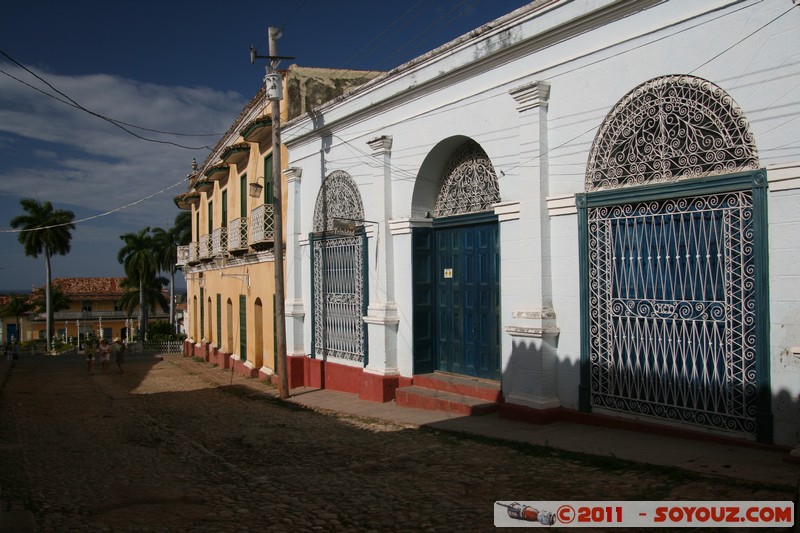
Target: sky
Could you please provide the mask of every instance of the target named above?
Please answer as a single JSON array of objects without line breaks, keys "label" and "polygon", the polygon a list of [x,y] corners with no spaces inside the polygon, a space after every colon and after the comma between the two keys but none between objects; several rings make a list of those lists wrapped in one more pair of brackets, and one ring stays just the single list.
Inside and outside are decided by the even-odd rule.
[{"label": "sky", "polygon": [[[279,65],[372,70],[389,70],[529,3],[525,0],[341,0],[296,0],[281,2],[240,0],[233,2],[149,0],[127,1],[0,0],[0,292],[25,291],[45,285],[45,259],[27,257],[9,221],[23,212],[19,204],[22,197],[52,202],[54,208],[74,211],[76,222],[69,255],[52,258],[52,277],[125,276],[116,256],[123,243],[119,236],[148,227],[171,228],[178,211],[172,198],[187,189],[185,180],[194,157],[200,164],[261,85],[266,64],[260,60],[251,65],[249,47],[255,46],[260,56],[268,53],[267,29],[271,26],[282,28],[277,53],[296,58]],[[119,128],[106,118],[128,124]],[[179,274],[176,288],[186,287]]]}]

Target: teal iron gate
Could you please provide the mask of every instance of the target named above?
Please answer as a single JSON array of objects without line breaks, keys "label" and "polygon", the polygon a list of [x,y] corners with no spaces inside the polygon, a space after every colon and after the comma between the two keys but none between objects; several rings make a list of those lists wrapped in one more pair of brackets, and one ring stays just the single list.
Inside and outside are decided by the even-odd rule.
[{"label": "teal iron gate", "polygon": [[[358,188],[350,175],[343,171],[334,171],[324,181],[318,195],[314,213],[314,232],[311,236],[312,250],[311,262],[313,314],[312,345],[314,358],[334,358],[359,362],[367,366],[367,344],[366,325],[362,319],[367,313],[367,243],[363,225],[364,211]],[[352,226],[343,233],[336,227],[343,222]]]},{"label": "teal iron gate", "polygon": [[723,89],[710,81],[690,75],[666,75],[646,81],[621,98],[601,123],[588,157],[584,193],[577,196],[581,241],[582,345],[580,406],[582,410],[607,409],[746,435],[765,441],[772,440],[769,358],[769,326],[766,174],[760,170],[756,141],[743,111]]},{"label": "teal iron gate", "polygon": [[[692,183],[691,197],[664,197],[682,185],[647,187],[604,195],[582,195],[585,235],[585,276],[588,406],[614,410],[738,433],[757,434],[768,398],[762,398],[768,359],[765,346],[768,309],[766,302],[766,249],[763,228],[766,207],[762,172],[743,176],[700,179]],[[761,182],[745,190],[741,185]]]},{"label": "teal iron gate", "polygon": [[366,325],[362,319],[367,313],[367,300],[365,287],[366,243],[366,236],[362,235],[325,237],[313,240],[313,253],[312,264],[314,312],[313,335],[314,356],[318,358],[336,358],[367,363]]}]

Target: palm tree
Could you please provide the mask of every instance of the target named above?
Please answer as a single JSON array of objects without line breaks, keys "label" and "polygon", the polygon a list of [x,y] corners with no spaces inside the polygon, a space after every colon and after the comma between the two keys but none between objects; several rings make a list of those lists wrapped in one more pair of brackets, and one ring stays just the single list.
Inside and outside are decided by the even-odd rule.
[{"label": "palm tree", "polygon": [[142,336],[146,335],[147,325],[147,320],[144,283],[150,278],[154,278],[158,270],[158,259],[154,251],[153,240],[149,227],[145,227],[138,232],[125,234],[120,237],[125,243],[118,253],[118,260],[124,267],[127,276],[133,281],[137,282],[139,287],[139,322]]},{"label": "palm tree", "polygon": [[[54,315],[59,311],[70,309],[70,301],[62,291],[56,286],[51,287],[50,300],[50,308]],[[34,294],[36,298],[33,302],[36,308],[37,312],[43,313],[46,312],[47,304],[44,293],[42,294],[41,289],[37,289]]]},{"label": "palm tree", "polygon": [[177,269],[177,250],[178,246],[177,235],[177,229],[173,227],[167,230],[156,226],[153,230],[154,249],[157,258],[159,269],[164,272],[169,273],[170,277],[169,283],[170,289],[169,316],[169,322],[174,328],[174,285],[175,273]]},{"label": "palm tree", "polygon": [[[163,310],[167,309],[168,303],[162,289],[167,285],[168,281],[165,277],[157,276],[151,276],[141,283],[134,277],[128,277],[122,281],[121,286],[124,291],[122,296],[119,301],[120,308],[126,312],[129,317],[132,315],[138,304],[142,310],[141,303],[144,300],[144,314],[140,316],[140,325],[148,321],[149,314],[149,310],[154,310],[156,305],[160,306]],[[145,322],[141,322],[143,316]]]},{"label": "palm tree", "polygon": [[187,211],[181,211],[176,215],[173,227],[176,237],[176,241],[178,245],[186,245],[190,244],[192,239],[191,218],[191,212]]},{"label": "palm tree", "polygon": [[20,336],[21,327],[20,322],[20,317],[30,312],[34,309],[34,304],[26,297],[24,298],[19,295],[13,295],[3,310],[4,315],[14,315],[16,320],[17,342],[21,341]]},{"label": "palm tree", "polygon": [[74,220],[75,216],[72,211],[64,210],[56,210],[49,201],[42,202],[29,198],[24,198],[20,202],[23,209],[27,214],[17,216],[11,220],[11,226],[16,229],[21,229],[18,239],[24,248],[25,254],[35,258],[43,253],[45,259],[46,275],[45,295],[46,303],[46,329],[47,351],[51,352],[53,331],[53,311],[50,305],[51,299],[51,268],[50,259],[54,254],[65,255],[70,252],[71,231],[75,229]]}]

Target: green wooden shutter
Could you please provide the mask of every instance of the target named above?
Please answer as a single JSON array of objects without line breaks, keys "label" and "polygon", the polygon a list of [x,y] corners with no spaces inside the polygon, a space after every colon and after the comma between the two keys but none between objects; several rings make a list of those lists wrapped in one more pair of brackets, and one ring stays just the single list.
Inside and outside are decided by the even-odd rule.
[{"label": "green wooden shutter", "polygon": [[273,157],[271,153],[265,157],[264,164],[264,203],[269,205],[274,203],[274,193],[273,162]]},{"label": "green wooden shutter", "polygon": [[228,224],[227,203],[227,190],[223,190],[222,193],[222,206],[221,204],[222,214],[221,227],[227,228]]}]

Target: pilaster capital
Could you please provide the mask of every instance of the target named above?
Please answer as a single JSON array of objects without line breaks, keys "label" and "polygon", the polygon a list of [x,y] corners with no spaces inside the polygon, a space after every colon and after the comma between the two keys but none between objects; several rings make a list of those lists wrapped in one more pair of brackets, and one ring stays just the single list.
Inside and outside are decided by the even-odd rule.
[{"label": "pilaster capital", "polygon": [[384,135],[371,140],[366,142],[372,150],[372,155],[377,156],[386,155],[391,153],[392,144],[393,140],[392,136]]},{"label": "pilaster capital", "polygon": [[283,170],[283,174],[287,181],[287,183],[300,182],[302,174],[302,167],[290,167]]},{"label": "pilaster capital", "polygon": [[517,110],[521,113],[540,107],[546,108],[549,104],[550,86],[549,82],[540,81],[536,81],[511,89],[508,93],[514,98],[517,103]]}]

